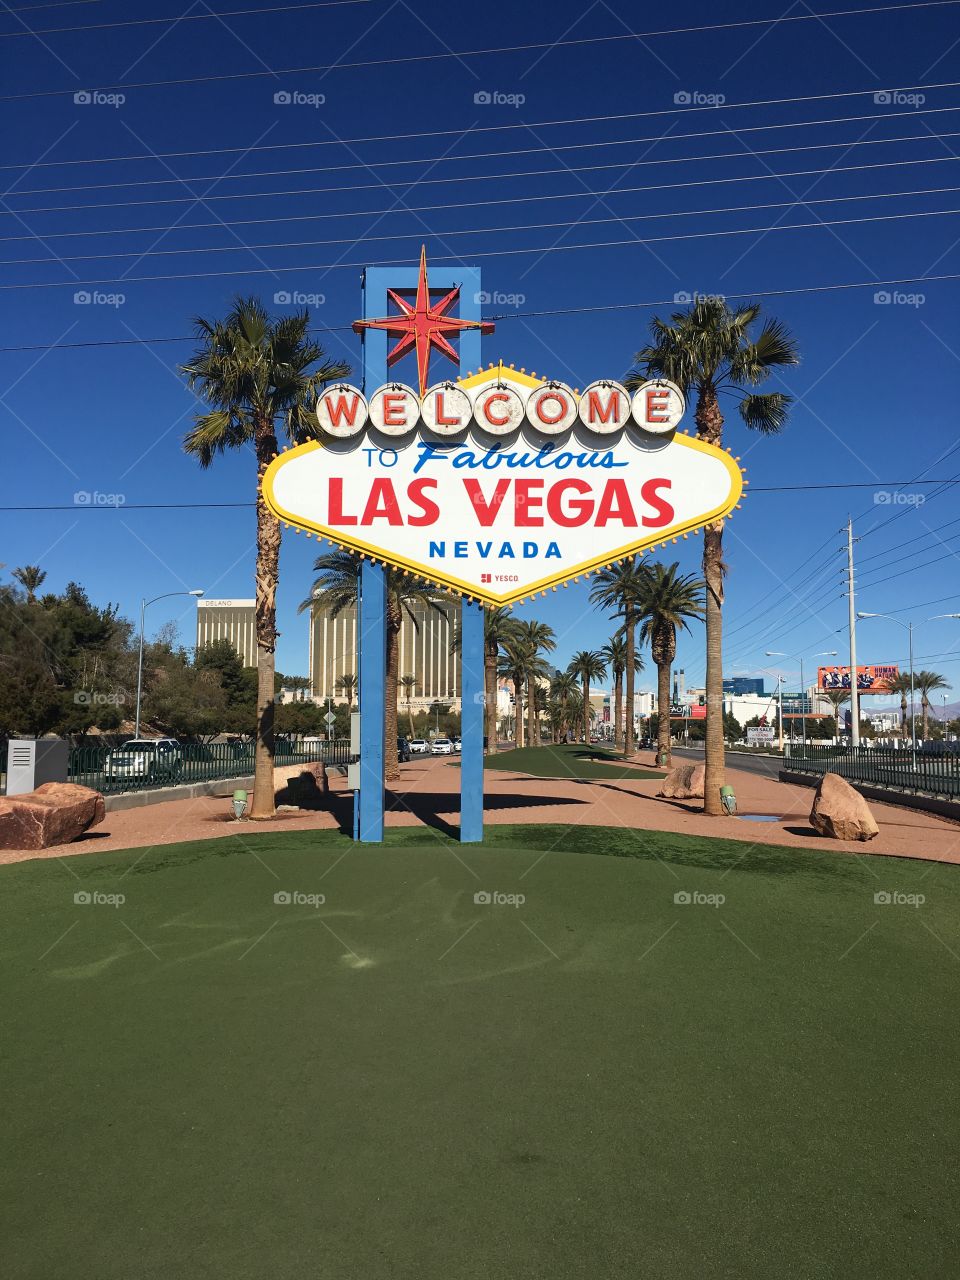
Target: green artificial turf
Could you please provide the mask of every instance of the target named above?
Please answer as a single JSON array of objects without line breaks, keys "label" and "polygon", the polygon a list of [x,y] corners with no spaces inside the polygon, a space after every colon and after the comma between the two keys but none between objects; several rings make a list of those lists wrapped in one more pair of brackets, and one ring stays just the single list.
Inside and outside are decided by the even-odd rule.
[{"label": "green artificial turf", "polygon": [[630,778],[638,779],[663,777],[663,770],[646,770],[634,764],[627,764],[616,754],[599,746],[585,746],[581,743],[522,748],[491,754],[484,759],[487,768],[508,770],[546,778],[570,778],[579,780],[610,779],[624,780]]},{"label": "green artificial turf", "polygon": [[[960,868],[619,829],[494,827],[483,846],[462,846],[423,828],[392,831],[386,846],[357,847],[337,833],[253,834],[155,849],[26,862],[0,869],[0,955],[3,977],[4,1277],[44,1280],[300,1280],[496,1280],[630,1277],[658,1280],[954,1277],[957,1264]],[[925,895],[923,905],[877,905],[876,892]],[[122,905],[74,903],[74,894],[125,895]],[[521,905],[475,902],[475,893],[525,895]],[[275,904],[274,894],[297,892],[327,901]],[[675,902],[676,893],[726,899],[721,905]]]}]

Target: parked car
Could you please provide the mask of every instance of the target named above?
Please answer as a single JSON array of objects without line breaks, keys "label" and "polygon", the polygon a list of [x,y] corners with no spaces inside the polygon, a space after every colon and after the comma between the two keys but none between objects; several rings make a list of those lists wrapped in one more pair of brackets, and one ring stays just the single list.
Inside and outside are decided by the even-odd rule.
[{"label": "parked car", "polygon": [[412,755],[410,742],[403,736],[397,738],[397,748],[398,760],[404,763],[409,761]]},{"label": "parked car", "polygon": [[438,738],[433,741],[431,749],[431,753],[437,755],[448,755],[454,753],[454,743],[448,738]]},{"label": "parked car", "polygon": [[462,739],[459,737],[455,737],[453,740],[453,746],[454,752],[458,753],[462,753]]},{"label": "parked car", "polygon": [[177,739],[169,738],[155,739],[131,739],[109,753],[105,761],[104,770],[107,778],[118,780],[142,780],[155,783],[175,781],[183,772],[183,752]]},{"label": "parked car", "polygon": [[411,755],[416,754],[427,754],[431,751],[429,745],[425,740],[419,739],[409,739],[409,748]]}]

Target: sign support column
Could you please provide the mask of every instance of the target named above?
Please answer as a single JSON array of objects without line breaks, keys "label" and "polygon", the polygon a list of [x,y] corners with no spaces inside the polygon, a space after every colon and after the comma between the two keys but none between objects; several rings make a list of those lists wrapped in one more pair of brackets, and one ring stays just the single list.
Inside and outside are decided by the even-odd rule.
[{"label": "sign support column", "polygon": [[386,567],[364,558],[361,563],[358,621],[360,736],[359,838],[361,842],[382,843],[384,832],[384,765],[385,743],[384,728],[386,653]]},{"label": "sign support column", "polygon": [[461,720],[462,736],[461,773],[461,810],[460,839],[462,843],[475,843],[483,840],[484,770],[483,740],[485,716],[484,645],[484,607],[463,597],[461,613]]}]

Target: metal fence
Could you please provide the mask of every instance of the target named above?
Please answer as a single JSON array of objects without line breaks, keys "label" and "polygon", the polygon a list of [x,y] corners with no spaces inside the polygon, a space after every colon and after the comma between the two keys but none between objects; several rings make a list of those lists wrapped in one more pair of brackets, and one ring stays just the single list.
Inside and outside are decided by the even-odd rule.
[{"label": "metal fence", "polygon": [[960,797],[960,754],[946,750],[917,750],[915,760],[911,750],[886,747],[862,746],[856,750],[839,746],[808,743],[804,745],[787,745],[785,767],[812,773],[834,772],[853,782],[954,798]]},{"label": "metal fence", "polygon": [[[254,745],[251,741],[234,743],[182,744],[172,750],[107,748],[95,744],[72,748],[69,755],[68,779],[107,794],[113,794],[243,777],[254,773]],[[302,763],[319,762],[332,766],[345,765],[351,757],[349,739],[336,739],[328,742],[305,744],[279,740],[275,749],[275,766],[280,767]]]}]

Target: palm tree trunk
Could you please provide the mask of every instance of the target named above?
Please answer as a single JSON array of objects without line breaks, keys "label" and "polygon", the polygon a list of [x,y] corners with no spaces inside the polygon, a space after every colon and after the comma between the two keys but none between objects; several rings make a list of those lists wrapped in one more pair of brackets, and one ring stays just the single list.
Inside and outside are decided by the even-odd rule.
[{"label": "palm tree trunk", "polygon": [[583,740],[585,744],[589,744],[590,738],[589,725],[590,727],[590,681],[585,675],[582,682],[583,692]]},{"label": "palm tree trunk", "polygon": [[514,694],[514,726],[515,746],[520,749],[524,744],[523,703],[522,693],[523,687],[522,677],[516,671],[513,676]]},{"label": "palm tree trunk", "polygon": [[[706,585],[705,629],[706,633],[706,706],[704,813],[711,816],[722,816],[724,812],[719,790],[724,785],[725,748],[722,719],[723,698],[722,643],[722,609],[724,597],[722,549],[723,520],[708,523],[704,528],[703,574]],[[695,414],[698,438],[722,448],[723,419],[715,389],[711,386],[703,386],[700,391]]]},{"label": "palm tree trunk", "polygon": [[635,681],[636,649],[635,623],[632,610],[628,608],[625,615],[626,659],[626,705],[624,715],[624,756],[630,758],[635,755],[634,717],[635,703]]},{"label": "palm tree trunk", "polygon": [[672,766],[670,712],[671,704],[670,683],[671,665],[669,661],[657,663],[658,677],[658,739],[657,762],[668,768]]},{"label": "palm tree trunk", "polygon": [[[281,530],[279,521],[266,506],[258,483],[256,510],[257,520],[257,544],[255,598],[255,613],[257,637],[257,673],[258,679],[254,790],[250,819],[269,819],[275,815],[274,759],[276,606]],[[259,481],[279,449],[272,422],[267,420],[256,423],[255,440]]]},{"label": "palm tree trunk", "polygon": [[536,728],[537,715],[535,682],[529,677],[526,682],[527,698],[527,741],[530,746],[538,746]]},{"label": "palm tree trunk", "polygon": [[921,699],[922,715],[922,738],[925,742],[928,738],[929,716],[929,702],[926,693],[924,692]]},{"label": "palm tree trunk", "polygon": [[386,638],[386,660],[384,738],[384,775],[386,780],[396,781],[400,775],[397,746],[398,730],[397,704],[399,672],[399,640],[402,618],[399,606],[388,589]]},{"label": "palm tree trunk", "polygon": [[623,679],[621,675],[617,674],[614,681],[614,735],[615,745],[618,749],[623,746],[623,722],[622,707]]},{"label": "palm tree trunk", "polygon": [[901,738],[905,739],[906,735],[907,715],[908,704],[905,690],[901,695]]},{"label": "palm tree trunk", "polygon": [[406,698],[409,729],[409,735],[412,740],[415,736],[414,723],[412,708],[412,698],[408,695],[407,700]]},{"label": "palm tree trunk", "polygon": [[487,754],[496,752],[497,730],[497,687],[496,682],[497,672],[498,644],[487,642],[485,646],[484,659],[485,708],[485,734],[487,742],[486,748]]}]

